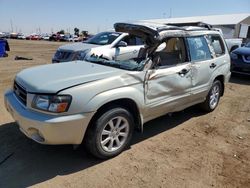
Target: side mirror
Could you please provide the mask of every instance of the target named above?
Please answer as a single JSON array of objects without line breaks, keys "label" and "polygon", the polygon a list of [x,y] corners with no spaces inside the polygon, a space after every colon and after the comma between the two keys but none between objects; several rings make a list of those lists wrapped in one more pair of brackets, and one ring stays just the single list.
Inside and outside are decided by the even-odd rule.
[{"label": "side mirror", "polygon": [[115,46],[118,47],[127,47],[127,43],[123,41],[121,41]]}]

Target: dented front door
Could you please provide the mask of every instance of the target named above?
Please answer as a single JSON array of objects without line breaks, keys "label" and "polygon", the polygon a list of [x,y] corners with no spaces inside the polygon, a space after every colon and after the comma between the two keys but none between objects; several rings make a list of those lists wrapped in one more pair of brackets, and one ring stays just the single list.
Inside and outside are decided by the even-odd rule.
[{"label": "dented front door", "polygon": [[189,99],[191,91],[191,63],[186,63],[178,65],[172,67],[160,68],[162,69],[149,70],[146,77],[145,86],[145,102],[149,109],[148,114],[153,116],[155,115],[164,114],[174,109],[178,109],[185,105],[189,103]]}]

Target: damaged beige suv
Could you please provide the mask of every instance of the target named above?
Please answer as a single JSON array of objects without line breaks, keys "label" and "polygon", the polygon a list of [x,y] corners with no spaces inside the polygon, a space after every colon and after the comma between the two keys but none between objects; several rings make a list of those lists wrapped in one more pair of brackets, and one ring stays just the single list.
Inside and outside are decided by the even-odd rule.
[{"label": "damaged beige suv", "polygon": [[161,25],[149,23],[116,23],[115,27],[116,31],[128,33],[143,38],[146,42],[146,46],[141,49],[137,58],[123,61],[107,60],[101,55],[90,54],[84,61],[39,66],[24,70],[17,74],[12,89],[5,93],[5,104],[7,109],[19,125],[21,131],[28,137],[41,144],[72,144],[77,145],[83,143],[92,154],[100,158],[109,158],[117,155],[128,146],[135,128],[143,129],[143,123],[168,113],[182,110],[192,105],[200,104],[203,109],[209,112],[213,111],[217,106],[220,98],[224,92],[224,86],[230,77],[230,58],[224,41],[219,32],[210,28],[198,27],[179,27],[171,25]]}]

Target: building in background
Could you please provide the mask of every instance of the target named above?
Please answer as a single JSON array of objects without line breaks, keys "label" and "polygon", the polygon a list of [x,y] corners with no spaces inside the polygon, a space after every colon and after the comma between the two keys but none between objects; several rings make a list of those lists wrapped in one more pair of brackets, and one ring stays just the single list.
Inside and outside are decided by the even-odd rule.
[{"label": "building in background", "polygon": [[241,38],[243,39],[250,38],[250,13],[245,13],[243,14],[237,14],[219,15],[201,16],[191,17],[171,18],[158,19],[144,20],[142,21],[151,22],[155,22],[165,24],[193,24],[202,22],[205,23],[212,25],[213,27],[221,29],[225,38]]}]

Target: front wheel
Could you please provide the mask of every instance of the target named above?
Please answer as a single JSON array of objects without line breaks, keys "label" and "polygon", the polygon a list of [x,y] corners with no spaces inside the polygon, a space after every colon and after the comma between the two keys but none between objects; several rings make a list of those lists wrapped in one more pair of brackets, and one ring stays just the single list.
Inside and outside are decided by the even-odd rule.
[{"label": "front wheel", "polygon": [[222,89],[222,85],[220,81],[219,80],[215,80],[207,96],[205,101],[201,104],[202,109],[203,109],[208,112],[212,112],[217,106],[219,102],[221,94]]},{"label": "front wheel", "polygon": [[129,144],[132,137],[134,127],[134,123],[133,118],[129,111],[123,108],[117,107],[109,110],[103,114],[100,115],[94,123],[92,127],[88,130],[85,141],[85,145],[90,153],[99,158],[104,159],[110,158],[115,156],[122,152]]}]

